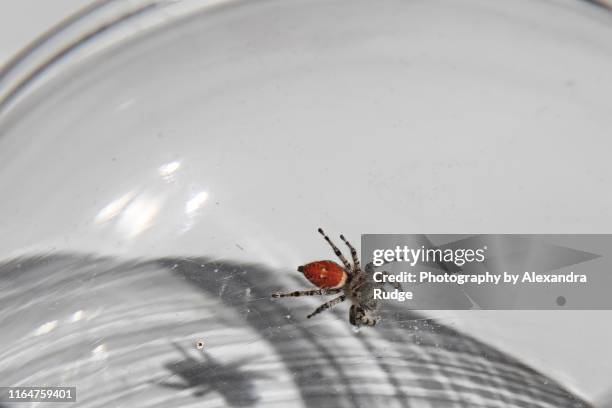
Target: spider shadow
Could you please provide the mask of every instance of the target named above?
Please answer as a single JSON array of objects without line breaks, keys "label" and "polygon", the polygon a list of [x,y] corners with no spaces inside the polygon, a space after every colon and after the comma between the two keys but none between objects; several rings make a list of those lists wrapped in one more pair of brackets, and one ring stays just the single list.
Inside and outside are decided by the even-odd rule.
[{"label": "spider shadow", "polygon": [[157,385],[167,388],[178,390],[191,389],[193,397],[203,397],[210,393],[217,392],[223,397],[226,404],[232,407],[249,407],[255,405],[259,399],[253,380],[260,378],[271,378],[264,374],[244,370],[244,366],[259,357],[252,357],[245,358],[228,363],[223,363],[213,358],[210,354],[203,350],[201,359],[195,358],[179,345],[173,342],[173,346],[182,354],[182,359],[169,362],[163,365],[174,376],[178,376],[181,381],[171,381],[167,380],[156,382]]}]

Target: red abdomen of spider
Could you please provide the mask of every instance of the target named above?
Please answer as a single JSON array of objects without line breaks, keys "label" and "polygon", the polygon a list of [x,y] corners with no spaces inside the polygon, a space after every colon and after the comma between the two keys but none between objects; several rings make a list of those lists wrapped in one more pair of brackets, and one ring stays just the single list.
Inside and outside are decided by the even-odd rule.
[{"label": "red abdomen of spider", "polygon": [[302,272],[307,279],[319,288],[339,288],[345,284],[347,276],[345,270],[335,262],[327,260],[317,261],[298,267],[298,271]]}]

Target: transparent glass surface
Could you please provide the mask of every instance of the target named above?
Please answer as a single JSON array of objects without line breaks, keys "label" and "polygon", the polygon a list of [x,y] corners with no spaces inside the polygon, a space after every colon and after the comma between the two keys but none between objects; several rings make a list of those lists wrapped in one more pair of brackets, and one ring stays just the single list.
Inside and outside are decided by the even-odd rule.
[{"label": "transparent glass surface", "polygon": [[[5,99],[0,116],[0,373],[5,386],[60,385],[77,387],[77,407],[263,406],[366,407],[582,407],[603,399],[612,376],[610,312],[418,312],[392,300],[381,305],[381,323],[355,331],[349,323],[346,302],[310,319],[305,317],[328,298],[269,299],[275,291],[311,288],[296,266],[334,255],[316,231],[321,226],[340,244],[340,232],[358,246],[361,233],[609,233],[612,223],[610,144],[612,80],[612,16],[607,9],[582,1],[297,1],[221,2],[186,10],[190,2],[160,2],[106,25],[92,22],[90,31],[33,67],[0,83]],[[87,29],[88,14],[77,20]]]}]

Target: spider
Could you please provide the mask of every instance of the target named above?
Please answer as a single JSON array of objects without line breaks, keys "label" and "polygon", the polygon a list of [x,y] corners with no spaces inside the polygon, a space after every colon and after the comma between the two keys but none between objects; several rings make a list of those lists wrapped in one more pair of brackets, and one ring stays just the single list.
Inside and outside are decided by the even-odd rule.
[{"label": "spider", "polygon": [[[340,296],[326,302],[313,311],[307,318],[312,317],[339,304],[348,298],[351,302],[349,313],[349,320],[352,325],[358,327],[362,325],[375,326],[380,318],[376,315],[378,304],[373,295],[374,289],[382,287],[384,283],[375,282],[372,278],[374,267],[372,263],[367,264],[364,271],[361,267],[356,250],[342,234],[339,238],[346,244],[351,253],[353,264],[351,265],[338,248],[320,227],[317,231],[323,236],[343,265],[330,260],[315,261],[297,268],[308,280],[320,289],[314,289],[272,294],[273,298],[341,294]],[[402,289],[399,283],[391,284],[397,289]],[[381,273],[388,275],[387,271]]]}]

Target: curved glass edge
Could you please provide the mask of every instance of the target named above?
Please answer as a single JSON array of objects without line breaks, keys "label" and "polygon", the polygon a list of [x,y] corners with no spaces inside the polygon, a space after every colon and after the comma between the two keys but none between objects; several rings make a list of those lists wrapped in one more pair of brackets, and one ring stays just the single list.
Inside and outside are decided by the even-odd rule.
[{"label": "curved glass edge", "polygon": [[38,37],[0,68],[0,116],[9,111],[20,100],[66,67],[74,64],[102,50],[133,36],[164,25],[195,12],[214,6],[237,2],[235,0],[98,0],[68,17]]},{"label": "curved glass edge", "polygon": [[[240,2],[241,0],[95,0],[89,5],[79,10],[54,26],[35,39],[0,68],[0,116],[7,112],[20,99],[46,80],[53,77],[58,70],[66,64],[73,64],[94,53],[141,32],[160,26],[197,11],[214,6]],[[612,0],[578,0],[601,8],[612,12]],[[139,24],[129,24],[137,20]]]}]

